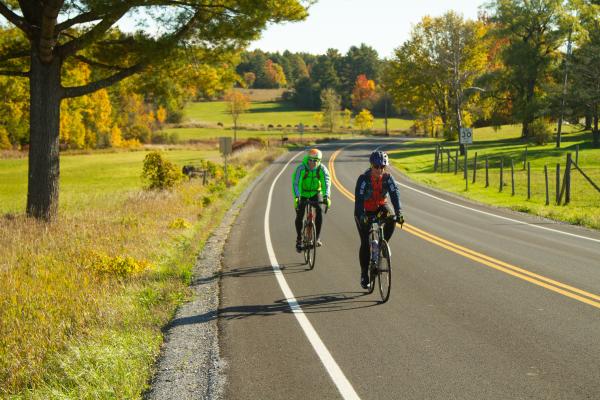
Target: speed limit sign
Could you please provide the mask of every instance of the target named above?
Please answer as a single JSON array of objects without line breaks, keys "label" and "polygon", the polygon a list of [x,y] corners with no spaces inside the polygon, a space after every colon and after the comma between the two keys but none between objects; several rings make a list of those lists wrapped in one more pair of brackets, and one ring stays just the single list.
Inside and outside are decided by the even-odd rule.
[{"label": "speed limit sign", "polygon": [[472,144],[473,142],[472,128],[461,128],[460,130],[459,143],[464,144]]}]

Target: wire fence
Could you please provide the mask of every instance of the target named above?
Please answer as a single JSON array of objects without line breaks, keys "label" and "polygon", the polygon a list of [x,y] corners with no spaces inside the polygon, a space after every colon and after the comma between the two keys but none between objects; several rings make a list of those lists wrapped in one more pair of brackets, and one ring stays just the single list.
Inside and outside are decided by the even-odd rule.
[{"label": "wire fence", "polygon": [[551,165],[537,162],[532,163],[529,159],[527,147],[518,157],[509,157],[501,155],[493,156],[479,156],[477,152],[466,149],[462,157],[457,148],[446,148],[436,144],[434,160],[434,172],[445,173],[460,174],[465,182],[465,190],[469,190],[469,185],[477,185],[494,190],[507,193],[513,196],[520,196],[530,199],[542,199],[546,205],[552,204],[563,205],[573,204],[579,206],[597,206],[600,201],[600,167],[579,165],[579,145],[575,149],[575,153],[566,153],[562,162]]}]

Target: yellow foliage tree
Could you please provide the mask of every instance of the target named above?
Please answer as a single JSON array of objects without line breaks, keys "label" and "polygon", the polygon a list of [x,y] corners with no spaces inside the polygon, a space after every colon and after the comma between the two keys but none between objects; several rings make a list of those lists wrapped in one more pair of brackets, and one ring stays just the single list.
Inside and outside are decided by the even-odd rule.
[{"label": "yellow foliage tree", "polygon": [[114,125],[111,130],[110,143],[111,147],[121,147],[122,143],[122,134],[120,128],[116,125]]},{"label": "yellow foliage tree", "polygon": [[372,114],[367,109],[363,109],[355,118],[355,123],[359,128],[362,132],[364,132],[373,127],[374,118]]},{"label": "yellow foliage tree", "polygon": [[164,107],[160,106],[158,107],[156,114],[156,119],[158,123],[162,126],[166,120],[167,116],[167,111]]},{"label": "yellow foliage tree", "polygon": [[12,148],[11,143],[9,140],[7,130],[2,126],[0,126],[0,150],[7,150]]}]

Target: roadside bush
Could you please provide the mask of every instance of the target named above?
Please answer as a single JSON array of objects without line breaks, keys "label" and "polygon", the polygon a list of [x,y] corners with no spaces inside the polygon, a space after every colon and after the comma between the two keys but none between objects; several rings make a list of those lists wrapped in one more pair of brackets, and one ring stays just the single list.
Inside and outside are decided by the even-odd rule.
[{"label": "roadside bush", "polygon": [[171,229],[186,229],[192,226],[192,224],[186,220],[182,218],[177,218],[170,222],[169,227]]},{"label": "roadside bush", "polygon": [[180,169],[174,164],[163,158],[160,152],[155,151],[146,155],[143,166],[142,177],[147,183],[147,189],[167,189],[172,187],[183,179],[183,175]]},{"label": "roadside bush", "polygon": [[533,137],[534,141],[537,145],[544,145],[548,143],[548,142],[552,140],[552,134],[549,126],[546,120],[542,118],[537,118],[539,119],[534,120],[530,127],[531,131],[531,136]]},{"label": "roadside bush", "polygon": [[152,136],[152,131],[147,126],[139,125],[135,125],[126,131],[126,133],[123,138],[128,140],[132,139],[136,139],[143,143],[150,143]]},{"label": "roadside bush", "polygon": [[169,110],[169,111],[166,122],[171,123],[179,123],[183,121],[184,113],[183,115],[183,110]]},{"label": "roadside bush", "polygon": [[153,133],[152,138],[152,143],[157,144],[176,144],[178,141],[178,134],[176,133],[172,133],[170,134],[163,131],[158,131]]},{"label": "roadside bush", "polygon": [[137,260],[129,256],[117,256],[113,257],[100,253],[91,253],[89,259],[90,263],[89,266],[94,272],[102,275],[111,276],[119,278],[125,278],[139,274],[151,268],[151,264],[144,260]]}]

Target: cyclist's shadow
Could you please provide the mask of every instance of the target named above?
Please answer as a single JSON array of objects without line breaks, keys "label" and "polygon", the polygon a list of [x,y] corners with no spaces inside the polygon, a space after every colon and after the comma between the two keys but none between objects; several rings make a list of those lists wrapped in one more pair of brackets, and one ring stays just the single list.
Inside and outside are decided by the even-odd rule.
[{"label": "cyclist's shadow", "polygon": [[250,317],[264,317],[286,313],[293,313],[293,308],[300,307],[304,313],[340,312],[375,306],[380,303],[375,300],[368,300],[364,299],[364,292],[339,292],[301,296],[297,297],[289,303],[287,299],[279,299],[270,304],[262,304],[224,307],[218,309],[218,318],[227,319],[242,319]]}]

